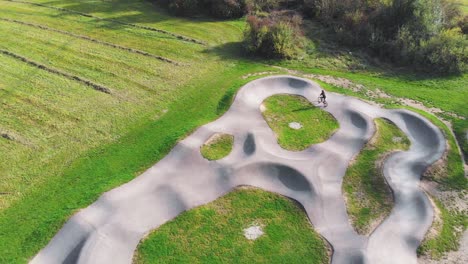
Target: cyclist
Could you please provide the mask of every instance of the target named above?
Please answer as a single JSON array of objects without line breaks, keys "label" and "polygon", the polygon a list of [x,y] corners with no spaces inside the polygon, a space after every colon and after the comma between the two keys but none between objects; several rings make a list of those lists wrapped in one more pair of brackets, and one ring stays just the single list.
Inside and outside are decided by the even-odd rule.
[{"label": "cyclist", "polygon": [[322,90],[319,97],[319,101],[322,102],[326,102],[326,96],[324,90]]}]

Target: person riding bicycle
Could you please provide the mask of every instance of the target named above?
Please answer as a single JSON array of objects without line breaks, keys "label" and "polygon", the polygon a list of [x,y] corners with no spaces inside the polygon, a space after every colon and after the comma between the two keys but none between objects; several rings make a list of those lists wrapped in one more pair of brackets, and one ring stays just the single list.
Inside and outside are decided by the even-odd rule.
[{"label": "person riding bicycle", "polygon": [[326,96],[324,90],[322,90],[320,94],[319,98],[321,102],[325,102],[326,100]]}]

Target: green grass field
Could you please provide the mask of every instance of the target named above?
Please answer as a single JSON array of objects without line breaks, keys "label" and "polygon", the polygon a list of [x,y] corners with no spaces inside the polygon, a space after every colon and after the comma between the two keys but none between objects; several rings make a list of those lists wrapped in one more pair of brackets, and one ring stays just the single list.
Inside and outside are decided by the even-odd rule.
[{"label": "green grass field", "polygon": [[227,134],[216,134],[209,139],[209,142],[206,142],[200,149],[201,154],[208,160],[218,160],[226,156],[231,152],[233,146],[234,136]]},{"label": "green grass field", "polygon": [[[332,46],[318,35],[310,40],[310,45],[317,48],[302,58],[285,62],[265,61],[243,55],[239,45],[245,24],[242,19],[219,21],[204,18],[188,19],[173,17],[144,0],[127,1],[121,0],[30,0],[46,6],[0,0],[0,154],[0,263],[24,263],[40,250],[76,210],[88,206],[104,192],[129,181],[166,155],[176,142],[199,126],[215,119],[228,108],[237,89],[257,77],[241,78],[247,74],[269,71],[280,73],[286,72],[267,65],[274,64],[303,71],[345,77],[370,89],[380,89],[394,96],[406,97],[420,101],[426,105],[467,117],[468,79],[466,75],[449,77],[423,76],[406,73],[371,63],[358,53]],[[457,137],[465,148],[468,144],[464,137],[468,122],[459,118],[451,118]],[[109,88],[110,94],[95,90],[90,83]],[[206,43],[199,44],[181,39],[179,35]],[[454,154],[452,163],[461,165],[459,158]],[[159,57],[170,59],[178,64],[162,61]],[[89,82],[78,81],[74,76]],[[93,15],[86,16],[72,11]],[[18,56],[28,60],[23,62]]]},{"label": "green grass field", "polygon": [[[279,195],[253,189],[238,189],[213,202],[186,212],[155,230],[148,238],[140,243],[135,263],[225,263],[234,261],[238,263],[305,263],[329,263],[328,251],[326,243],[312,228],[302,208],[295,202]],[[264,234],[255,240],[249,240],[243,236],[243,229],[250,227],[252,225],[261,226]]]},{"label": "green grass field", "polygon": [[382,164],[386,156],[395,151],[403,151],[409,148],[410,143],[405,134],[392,123],[384,119],[375,119],[376,132],[372,139],[369,141],[347,170],[346,174],[343,180],[343,189],[346,196],[348,214],[356,231],[361,234],[367,234],[372,231],[371,227],[375,227],[375,221],[382,219],[390,213],[393,203],[393,197],[391,191],[386,182],[382,173]]},{"label": "green grass field", "polygon": [[[290,95],[273,95],[263,102],[265,109],[262,113],[269,126],[275,133],[277,137],[279,145],[285,149],[295,151],[303,150],[314,144],[322,142],[328,139],[339,126],[335,119],[332,115],[313,105],[305,97]],[[294,129],[288,126],[292,122],[296,122],[303,126],[299,129]]]}]

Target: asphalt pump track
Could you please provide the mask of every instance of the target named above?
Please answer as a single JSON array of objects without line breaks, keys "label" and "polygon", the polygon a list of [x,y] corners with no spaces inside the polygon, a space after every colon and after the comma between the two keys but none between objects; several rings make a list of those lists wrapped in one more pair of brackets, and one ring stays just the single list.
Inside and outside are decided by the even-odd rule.
[{"label": "asphalt pump track", "polygon": [[[268,97],[277,94],[293,94],[303,96],[312,102],[316,102],[321,89],[317,84],[308,80],[290,76],[272,76],[252,81],[240,89],[230,109],[221,117],[215,121],[199,128],[192,134],[177,144],[168,155],[135,179],[102,195],[96,202],[74,214],[49,243],[30,262],[35,264],[70,263],[131,263],[136,248],[141,239],[150,232],[185,211],[210,202],[228,193],[238,186],[249,185],[292,198],[302,204],[313,226],[333,247],[332,263],[417,263],[416,250],[432,222],[434,213],[430,202],[419,186],[420,178],[426,168],[440,158],[445,150],[445,139],[440,130],[426,119],[410,111],[383,109],[352,97],[331,93],[327,95],[328,107],[323,109],[332,114],[339,123],[341,128],[326,141],[299,152],[288,151],[280,147],[274,134],[261,114],[260,105]],[[368,236],[358,235],[350,224],[342,192],[342,181],[349,163],[359,152],[375,132],[373,119],[379,117],[391,120],[407,135],[412,144],[408,151],[396,152],[387,157],[383,165],[384,175],[394,194],[394,207],[388,217]],[[217,161],[209,161],[201,156],[200,147],[215,133],[226,133],[234,136],[233,150],[228,156]]]}]

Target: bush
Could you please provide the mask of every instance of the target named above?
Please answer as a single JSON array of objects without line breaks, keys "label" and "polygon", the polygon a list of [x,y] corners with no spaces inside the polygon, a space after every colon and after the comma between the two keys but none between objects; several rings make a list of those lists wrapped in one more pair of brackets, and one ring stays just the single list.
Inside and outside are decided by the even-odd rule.
[{"label": "bush", "polygon": [[180,16],[192,16],[202,14],[224,19],[229,18],[237,18],[249,13],[268,12],[279,8],[281,0],[159,0],[161,1],[153,0],[158,2],[165,6],[173,13]]},{"label": "bush", "polygon": [[184,16],[191,16],[197,14],[199,11],[199,0],[166,0],[168,1],[163,1],[167,6],[170,11],[177,15]]},{"label": "bush", "polygon": [[457,20],[457,25],[461,30],[463,34],[468,34],[468,16],[465,16],[462,18],[458,21]]},{"label": "bush", "polygon": [[208,0],[210,1],[206,1],[206,5],[210,10],[210,14],[214,16],[214,17],[223,18],[232,18],[239,17],[243,16],[246,12],[246,5],[244,0]]},{"label": "bush", "polygon": [[268,12],[279,8],[280,2],[280,0],[246,0],[246,11],[249,13]]},{"label": "bush", "polygon": [[440,73],[451,73],[463,71],[465,63],[465,51],[461,46],[467,41],[463,35],[467,31],[466,18],[461,18],[460,10],[449,0],[394,0],[390,1],[376,0],[303,0],[303,10],[320,21],[335,32],[338,40],[344,44],[366,48],[383,58],[400,64],[417,66]]},{"label": "bush", "polygon": [[233,18],[240,17],[246,14],[247,10],[246,0],[164,0],[158,2],[165,6],[173,13],[180,16],[193,16],[202,14],[206,15],[210,15],[219,18]]},{"label": "bush", "polygon": [[251,16],[247,17],[248,27],[244,34],[244,43],[247,50],[251,52],[265,57],[288,58],[292,58],[298,54],[304,43],[302,33],[300,30],[300,26],[302,22],[301,18],[297,15],[277,14],[273,14],[267,17]]},{"label": "bush", "polygon": [[417,58],[420,65],[428,65],[438,73],[460,73],[466,70],[466,68],[468,61],[468,42],[466,36],[462,34],[460,28],[454,28],[452,29],[442,31],[441,34],[434,36],[427,41],[423,41],[421,45],[421,49],[419,57]]}]

